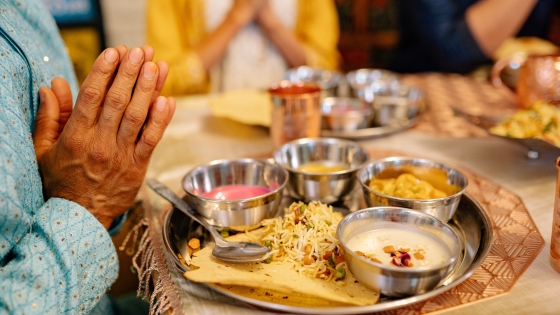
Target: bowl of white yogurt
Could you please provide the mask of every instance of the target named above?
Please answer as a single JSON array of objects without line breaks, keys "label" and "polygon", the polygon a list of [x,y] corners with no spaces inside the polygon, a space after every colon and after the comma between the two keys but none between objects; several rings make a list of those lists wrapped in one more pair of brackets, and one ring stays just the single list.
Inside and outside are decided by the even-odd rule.
[{"label": "bowl of white yogurt", "polygon": [[344,257],[350,271],[360,283],[387,296],[396,297],[407,296],[426,293],[440,285],[451,272],[458,262],[461,252],[461,240],[452,227],[433,216],[410,209],[395,207],[373,207],[354,212],[344,218],[339,224],[337,231],[337,236],[344,250]]}]

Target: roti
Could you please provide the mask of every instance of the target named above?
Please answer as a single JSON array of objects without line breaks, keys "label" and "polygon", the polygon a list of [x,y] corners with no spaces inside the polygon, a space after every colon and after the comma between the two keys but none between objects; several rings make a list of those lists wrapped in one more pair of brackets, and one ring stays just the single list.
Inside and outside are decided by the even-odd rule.
[{"label": "roti", "polygon": [[[375,304],[379,298],[379,293],[369,289],[360,284],[349,271],[343,282],[327,281],[320,279],[315,279],[300,274],[292,268],[292,264],[273,261],[269,264],[263,263],[233,263],[221,261],[212,256],[213,244],[193,254],[191,265],[195,270],[185,272],[184,276],[190,281],[215,284],[232,292],[257,299],[283,304],[313,307],[328,307],[350,305],[368,305]],[[245,234],[239,234],[227,240],[235,241],[246,239]]]}]

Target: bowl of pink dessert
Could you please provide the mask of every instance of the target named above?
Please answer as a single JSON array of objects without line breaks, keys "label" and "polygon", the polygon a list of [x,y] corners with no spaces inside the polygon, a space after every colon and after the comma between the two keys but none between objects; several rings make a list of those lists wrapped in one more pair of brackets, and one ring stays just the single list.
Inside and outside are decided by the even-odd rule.
[{"label": "bowl of pink dessert", "polygon": [[288,172],[281,166],[257,159],[236,159],[234,160],[215,160],[195,168],[185,175],[182,182],[182,186],[188,197],[189,204],[203,217],[211,224],[220,227],[233,227],[252,226],[258,224],[264,219],[275,217],[280,205],[283,191],[288,181]]}]

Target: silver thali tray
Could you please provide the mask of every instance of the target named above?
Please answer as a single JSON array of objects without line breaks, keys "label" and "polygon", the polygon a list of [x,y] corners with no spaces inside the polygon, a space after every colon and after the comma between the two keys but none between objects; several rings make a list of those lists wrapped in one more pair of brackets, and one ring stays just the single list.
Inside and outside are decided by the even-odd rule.
[{"label": "silver thali tray", "polygon": [[375,84],[360,88],[354,88],[353,90],[357,97],[371,104],[373,112],[373,117],[371,125],[365,128],[349,130],[331,130],[324,128],[321,132],[321,136],[343,138],[351,140],[358,140],[385,136],[408,129],[416,124],[420,115],[425,111],[428,105],[427,100],[426,93],[418,87],[406,85],[396,78],[381,80]]},{"label": "silver thali tray", "polygon": [[[207,284],[208,287],[227,296],[260,308],[292,313],[309,314],[361,314],[388,310],[416,303],[438,295],[458,285],[467,279],[480,265],[486,257],[492,244],[492,224],[487,214],[477,202],[469,195],[465,194],[462,198],[457,211],[449,223],[455,230],[463,241],[461,257],[452,273],[437,287],[428,293],[404,298],[390,298],[382,296],[377,304],[365,306],[351,306],[327,308],[319,308],[292,306],[259,300],[231,292],[222,287]],[[173,208],[166,213],[162,227],[163,237],[166,248],[173,258],[176,267],[183,272],[190,270],[181,264],[178,255],[183,255],[189,239],[195,237],[201,239],[202,248],[213,242],[211,236],[204,228],[177,209]],[[334,206],[334,210],[339,210],[344,213],[350,210]],[[289,204],[292,200],[286,200],[283,204]],[[363,198],[360,194],[359,198]]]},{"label": "silver thali tray", "polygon": [[323,137],[327,137],[342,138],[350,140],[359,140],[380,137],[386,136],[395,133],[402,131],[416,125],[418,118],[415,113],[413,116],[397,125],[389,126],[373,126],[368,128],[358,129],[350,131],[346,131],[340,130],[341,131],[322,129],[320,135]]},{"label": "silver thali tray", "polygon": [[477,115],[473,115],[451,105],[451,107],[455,115],[463,118],[470,123],[475,125],[486,131],[492,136],[502,138],[518,144],[527,148],[527,157],[530,159],[535,159],[539,157],[540,152],[553,152],[557,151],[560,155],[560,147],[553,144],[542,139],[532,138],[514,138],[492,134],[489,129],[493,127],[502,121],[508,116],[504,115],[495,116]]}]

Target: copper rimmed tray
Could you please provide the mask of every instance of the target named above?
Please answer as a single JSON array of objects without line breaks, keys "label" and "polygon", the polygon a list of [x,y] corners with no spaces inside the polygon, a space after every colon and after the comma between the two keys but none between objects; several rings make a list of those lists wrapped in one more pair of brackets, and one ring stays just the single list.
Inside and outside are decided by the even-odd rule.
[{"label": "copper rimmed tray", "polygon": [[[400,307],[406,307],[439,295],[455,287],[470,277],[481,264],[489,253],[492,243],[492,222],[484,210],[470,195],[466,194],[462,199],[457,211],[450,223],[460,236],[463,242],[462,255],[458,266],[445,281],[432,291],[424,294],[405,298],[393,299],[382,297],[377,304],[366,306],[353,306],[330,308],[317,308],[293,306],[278,304],[252,298],[228,291],[227,288],[213,285],[208,286],[223,294],[258,307],[293,313],[312,314],[361,314],[389,310]],[[200,238],[203,247],[212,242],[211,236],[204,228],[176,209],[172,209],[167,213],[162,226],[164,242],[168,251],[172,256],[178,268],[183,271],[189,271],[188,267],[181,264],[178,255],[184,255],[183,251],[186,250],[188,240],[193,237]],[[349,210],[342,208],[335,208],[343,212]]]}]

